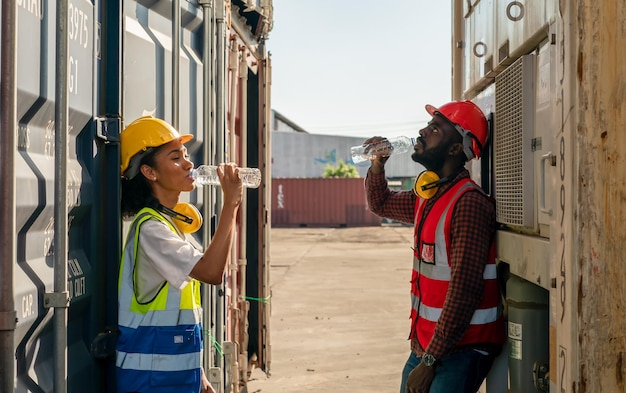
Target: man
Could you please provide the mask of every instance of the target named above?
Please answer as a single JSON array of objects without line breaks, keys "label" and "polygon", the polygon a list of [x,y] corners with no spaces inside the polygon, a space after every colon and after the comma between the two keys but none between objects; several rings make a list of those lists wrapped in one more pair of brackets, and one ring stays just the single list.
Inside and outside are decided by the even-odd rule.
[{"label": "man", "polygon": [[[487,121],[482,111],[471,101],[449,102],[438,109],[429,105],[425,108],[433,118],[419,133],[412,155],[413,160],[427,168],[416,180],[414,191],[389,191],[383,168],[388,157],[377,156],[372,160],[365,183],[370,210],[379,216],[414,224],[414,258],[411,285],[412,302],[410,340],[412,349],[402,374],[401,393],[477,392],[486,376],[505,339],[501,300],[496,274],[494,238],[496,229],[495,204],[470,177],[464,165],[468,160],[480,157],[488,135]],[[375,136],[364,144],[383,139]]]}]

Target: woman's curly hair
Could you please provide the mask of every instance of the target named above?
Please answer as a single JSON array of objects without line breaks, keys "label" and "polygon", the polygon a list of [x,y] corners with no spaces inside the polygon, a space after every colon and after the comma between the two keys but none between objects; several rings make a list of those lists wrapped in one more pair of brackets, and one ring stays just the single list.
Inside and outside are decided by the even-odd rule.
[{"label": "woman's curly hair", "polygon": [[[121,187],[121,213],[123,219],[130,219],[144,207],[150,207],[154,208],[158,206],[159,202],[154,196],[149,182],[139,170],[139,173],[131,179],[122,178]],[[155,168],[155,153],[159,150],[156,148],[144,155],[140,161],[140,165],[145,164]]]}]

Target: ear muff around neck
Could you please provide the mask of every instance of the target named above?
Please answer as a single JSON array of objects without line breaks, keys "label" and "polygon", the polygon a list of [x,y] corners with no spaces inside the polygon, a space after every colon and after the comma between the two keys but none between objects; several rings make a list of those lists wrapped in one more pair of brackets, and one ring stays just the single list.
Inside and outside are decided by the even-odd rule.
[{"label": "ear muff around neck", "polygon": [[420,173],[416,178],[414,184],[413,190],[416,195],[424,199],[429,199],[433,197],[437,192],[441,184],[447,183],[451,179],[447,177],[440,179],[439,175],[436,172],[427,170]]},{"label": "ear muff around neck", "polygon": [[174,219],[174,223],[179,230],[183,233],[189,234],[194,233],[200,229],[203,223],[203,219],[201,214],[197,208],[193,204],[186,202],[178,203],[172,210],[161,205],[159,209],[161,212],[168,215]]}]

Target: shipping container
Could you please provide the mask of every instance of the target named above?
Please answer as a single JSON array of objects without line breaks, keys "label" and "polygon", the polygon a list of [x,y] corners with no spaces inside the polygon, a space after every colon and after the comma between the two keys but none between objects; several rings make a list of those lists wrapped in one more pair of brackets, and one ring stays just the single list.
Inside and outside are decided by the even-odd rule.
[{"label": "shipping container", "polygon": [[508,307],[508,347],[503,360],[493,370],[481,392],[626,392],[625,341],[626,319],[623,306],[626,266],[623,262],[626,227],[626,212],[624,205],[626,164],[622,150],[626,145],[626,122],[624,78],[626,71],[626,32],[623,26],[626,19],[626,3],[617,1],[536,1],[454,0],[453,5],[453,99],[470,99],[481,107],[492,123],[491,151],[479,162],[471,163],[472,176],[495,197],[499,227],[497,234],[497,257]]},{"label": "shipping container", "polygon": [[[243,392],[251,366],[269,371],[270,361],[268,299],[270,179],[270,60],[264,44],[272,27],[272,0],[242,1],[121,0],[104,2],[99,0],[9,1],[2,1],[2,75],[0,203],[0,353],[0,392],[114,392],[118,268],[127,224],[120,219],[120,182],[119,133],[130,121],[149,113],[196,137],[187,145],[195,165],[228,161],[262,169],[262,187],[247,191],[237,220],[236,239],[223,286],[203,286],[206,373],[219,392]],[[205,187],[186,196],[202,211],[205,225],[192,239],[200,248],[209,244],[222,203],[219,189]]]},{"label": "shipping container", "polygon": [[359,178],[325,178],[303,179],[287,179],[280,178],[272,180],[272,216],[271,223],[273,227],[339,227],[378,226],[382,224],[382,219],[371,212],[368,207],[364,189],[364,180]]}]

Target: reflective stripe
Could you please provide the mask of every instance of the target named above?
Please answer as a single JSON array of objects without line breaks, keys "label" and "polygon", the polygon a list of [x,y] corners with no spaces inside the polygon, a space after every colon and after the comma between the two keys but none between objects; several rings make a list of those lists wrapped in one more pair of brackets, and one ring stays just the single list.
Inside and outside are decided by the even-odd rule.
[{"label": "reflective stripe", "polygon": [[412,310],[414,311],[418,309],[420,301],[418,296],[417,296],[412,293],[411,294],[411,298]]},{"label": "reflective stripe", "polygon": [[490,263],[485,266],[485,269],[483,273],[483,279],[488,280],[493,280],[497,279],[497,267],[495,263]]},{"label": "reflective stripe", "polygon": [[[186,289],[191,293],[190,289],[191,289],[190,283],[188,283],[186,287],[180,290],[173,288],[167,283],[166,288],[163,288],[162,291],[167,289],[167,293],[166,310],[174,310],[180,308],[182,292]],[[190,288],[185,288],[188,286]]]},{"label": "reflective stripe", "polygon": [[145,314],[141,314],[128,311],[119,310],[118,321],[118,325],[132,328],[136,328],[140,326],[165,326],[188,325],[192,325],[196,324],[201,320],[202,310],[200,307],[192,310],[161,310],[149,311]]},{"label": "reflective stripe", "polygon": [[[483,309],[479,309],[475,311],[470,322],[471,325],[478,325],[485,324],[496,321],[500,314],[499,307],[493,307],[491,308]],[[441,314],[442,310],[441,308],[437,308],[431,307],[421,304],[419,308],[419,316],[423,318],[432,322],[437,322]]]},{"label": "reflective stripe", "polygon": [[[448,260],[448,247],[449,247],[445,232],[448,215],[451,207],[455,205],[460,196],[464,194],[467,189],[474,188],[478,188],[471,182],[467,182],[457,189],[455,194],[449,199],[448,204],[439,217],[439,221],[437,223],[437,229],[435,229],[435,264],[442,266],[449,266],[450,264]],[[444,247],[436,247],[439,245],[444,245]]]},{"label": "reflective stripe", "polygon": [[[450,281],[451,277],[451,270],[449,266],[442,266],[423,263],[421,267],[421,275],[435,280]],[[491,263],[486,265],[483,274],[483,279],[488,280],[497,278],[497,270],[496,265]],[[415,257],[414,264],[415,262],[419,263],[419,259]]]},{"label": "reflective stripe", "polygon": [[429,264],[424,262],[421,267],[420,273],[421,275],[432,279],[444,281],[450,281],[451,275],[451,270],[449,266],[441,266]]},{"label": "reflective stripe", "polygon": [[201,367],[200,358],[197,352],[173,355],[153,354],[129,353],[117,350],[116,366],[124,369],[128,369],[146,371],[184,371],[194,369]]},{"label": "reflective stripe", "polygon": [[[123,250],[120,267],[120,272],[118,280],[118,290],[122,291],[121,290],[125,276],[128,271],[129,270],[125,261],[131,261],[134,265],[134,256],[136,253],[137,245],[135,240],[136,230],[139,222],[143,222],[146,218],[152,216],[148,213],[144,212],[143,214],[138,214],[133,221],[130,226],[129,231],[126,238],[126,243]],[[131,275],[132,273],[132,269],[130,269]],[[132,275],[130,278],[132,283]]]}]

